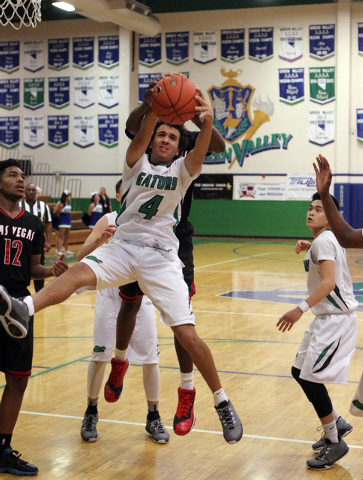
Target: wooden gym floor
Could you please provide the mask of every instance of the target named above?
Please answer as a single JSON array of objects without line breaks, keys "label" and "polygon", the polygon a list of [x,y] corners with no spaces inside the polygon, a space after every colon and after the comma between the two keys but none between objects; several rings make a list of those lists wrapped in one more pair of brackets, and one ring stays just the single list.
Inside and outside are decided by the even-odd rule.
[{"label": "wooden gym floor", "polygon": [[[219,421],[213,407],[213,398],[199,373],[195,371],[196,401],[195,408],[197,421],[194,430],[185,437],[176,437],[171,428],[176,407],[179,372],[170,329],[158,322],[161,378],[160,413],[165,426],[170,430],[170,440],[168,445],[155,445],[144,430],[147,409],[142,380],[142,366],[132,365],[125,379],[123,396],[116,404],[107,404],[102,397],[99,404],[98,442],[88,444],[81,441],[80,428],[86,405],[86,382],[88,362],[91,354],[95,292],[72,297],[61,305],[50,308],[36,315],[33,371],[13,438],[12,447],[22,453],[22,457],[39,467],[38,479],[86,480],[203,479],[285,480],[319,478],[335,480],[363,479],[363,419],[349,415],[349,405],[362,373],[363,361],[363,302],[358,312],[359,328],[357,347],[351,363],[348,384],[328,387],[337,411],[355,427],[347,439],[350,453],[325,473],[306,470],[305,461],[312,456],[311,443],[321,437],[316,430],[319,422],[312,407],[290,374],[290,369],[304,331],[312,319],[311,312],[306,313],[291,332],[282,334],[275,326],[280,316],[306,296],[306,278],[302,264],[302,255],[296,256],[292,241],[195,239],[195,278],[197,289],[193,304],[199,334],[211,348],[224,388],[232,400],[244,426],[244,437],[238,444],[230,445],[223,440]],[[363,289],[363,251],[349,249],[347,257],[356,291]],[[5,479],[15,478],[10,475],[0,475]],[[0,388],[4,386],[4,378],[2,374]]]}]

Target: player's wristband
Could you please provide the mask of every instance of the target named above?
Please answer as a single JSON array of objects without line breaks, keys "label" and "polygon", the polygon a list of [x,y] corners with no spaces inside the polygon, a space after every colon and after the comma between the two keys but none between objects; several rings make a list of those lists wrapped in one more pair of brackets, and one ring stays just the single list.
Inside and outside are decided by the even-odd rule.
[{"label": "player's wristband", "polygon": [[304,302],[301,302],[298,306],[303,313],[307,311],[310,308],[307,302],[306,301],[302,301]]}]

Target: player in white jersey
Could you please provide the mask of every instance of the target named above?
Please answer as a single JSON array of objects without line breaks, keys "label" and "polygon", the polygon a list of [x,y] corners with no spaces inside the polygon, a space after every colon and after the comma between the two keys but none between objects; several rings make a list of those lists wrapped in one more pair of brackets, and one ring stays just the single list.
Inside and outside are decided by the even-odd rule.
[{"label": "player in white jersey", "polygon": [[[342,437],[353,429],[343,418],[339,417],[330,399],[325,383],[347,383],[349,363],[355,348],[357,332],[357,318],[355,313],[358,303],[355,299],[352,283],[347,265],[345,252],[329,229],[329,225],[322,204],[319,193],[314,193],[307,215],[307,225],[310,229],[314,238],[313,242],[299,241],[296,246],[296,252],[308,250],[304,260],[305,269],[308,273],[308,298],[298,306],[281,317],[277,325],[280,331],[289,330],[310,307],[316,316],[305,333],[292,368],[292,374],[312,404],[321,422],[324,433],[320,441],[313,445],[314,450],[322,449],[316,457],[307,461],[308,468],[315,470],[329,469],[334,463],[348,453],[349,449]],[[332,197],[337,206],[339,208],[338,202]]]},{"label": "player in white jersey", "polygon": [[[96,426],[98,421],[98,401],[106,367],[106,363],[112,362],[113,351],[115,342],[117,317],[123,304],[122,314],[132,314],[134,306],[122,302],[120,288],[115,287],[110,289],[98,290],[97,295],[94,319],[94,344],[91,360],[88,367],[87,386],[87,407],[81,427],[81,438],[87,442],[97,441],[98,435]],[[148,405],[148,411],[146,425],[146,430],[151,436],[155,443],[166,444],[169,439],[169,435],[161,420],[158,407],[160,387],[159,356],[155,309],[152,303],[147,297],[143,296],[141,307],[137,314],[135,329],[131,338],[128,353],[129,361],[143,365],[143,382]],[[77,259],[80,260],[91,253],[111,237],[116,229],[115,223],[117,215],[117,210],[103,216],[96,224],[93,230],[77,254]],[[119,202],[122,196],[122,179],[116,183],[116,197]],[[122,392],[121,390],[113,401],[117,401]]]},{"label": "player in white jersey", "polygon": [[[239,417],[223,389],[209,348],[196,333],[187,286],[183,279],[182,268],[177,254],[178,244],[172,232],[173,227],[177,221],[177,208],[192,180],[199,175],[210,140],[213,121],[213,111],[199,90],[196,98],[201,106],[195,108],[203,122],[195,146],[185,157],[178,158],[181,127],[177,125],[160,124],[155,130],[157,118],[151,110],[145,116],[140,129],[128,148],[123,173],[125,181],[122,203],[126,209],[116,222],[121,226],[110,243],[97,248],[93,253],[71,268],[65,280],[52,282],[50,289],[46,287],[33,297],[28,296],[22,301],[10,297],[4,288],[0,286],[0,315],[5,315],[19,333],[26,331],[29,315],[46,307],[63,301],[79,288],[85,286],[95,286],[99,289],[122,285],[137,281],[143,291],[160,311],[163,321],[170,326],[179,341],[187,351],[213,393],[215,407],[222,425],[224,438],[229,443],[236,443],[242,438],[243,430]],[[126,358],[127,349],[135,324],[122,322],[116,334],[122,333],[122,337],[117,339],[116,358],[124,362],[126,374],[128,362]],[[151,152],[148,159],[144,153],[149,145]],[[131,217],[129,208],[134,213]],[[166,233],[162,228],[169,229]]]}]

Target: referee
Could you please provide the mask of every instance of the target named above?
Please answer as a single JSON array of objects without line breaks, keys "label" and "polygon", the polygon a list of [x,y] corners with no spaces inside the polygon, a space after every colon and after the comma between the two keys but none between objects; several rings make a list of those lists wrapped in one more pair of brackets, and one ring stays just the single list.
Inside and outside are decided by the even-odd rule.
[{"label": "referee", "polygon": [[[44,224],[44,229],[45,239],[43,236],[43,244],[41,254],[41,259],[40,263],[44,266],[45,258],[45,252],[49,252],[51,248],[52,223],[50,211],[48,205],[44,202],[37,199],[36,200],[37,194],[36,186],[30,183],[26,185],[25,194],[25,198],[20,202],[20,206],[22,206],[25,210],[34,215],[38,216]],[[34,286],[36,293],[44,287],[44,279],[40,280],[34,280]]]}]

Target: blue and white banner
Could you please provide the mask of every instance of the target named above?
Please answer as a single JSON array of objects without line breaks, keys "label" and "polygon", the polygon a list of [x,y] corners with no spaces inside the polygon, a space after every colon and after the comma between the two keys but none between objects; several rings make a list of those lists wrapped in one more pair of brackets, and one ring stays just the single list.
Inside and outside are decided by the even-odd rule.
[{"label": "blue and white banner", "polygon": [[62,39],[48,39],[48,66],[50,69],[59,70],[64,69],[69,67],[69,38]]},{"label": "blue and white banner", "polygon": [[44,116],[24,116],[23,135],[23,142],[24,146],[34,149],[44,145]]},{"label": "blue and white banner", "polygon": [[363,23],[358,23],[358,51],[359,55],[363,56]]},{"label": "blue and white banner", "polygon": [[151,37],[144,35],[139,34],[139,63],[144,66],[151,67],[158,65],[161,61],[161,32],[155,36]]},{"label": "blue and white banner", "polygon": [[13,41],[11,42],[0,42],[0,71],[3,71],[7,73],[11,73],[16,71],[19,69],[20,47],[20,41]]},{"label": "blue and white banner", "polygon": [[119,75],[113,76],[99,76],[99,104],[107,108],[111,108],[117,106],[119,102],[119,90],[120,86]]},{"label": "blue and white banner", "polygon": [[359,142],[363,142],[363,109],[357,109],[357,139]]},{"label": "blue and white banner", "polygon": [[82,148],[86,148],[94,145],[95,139],[95,115],[75,115],[73,118],[73,144]]},{"label": "blue and white banner", "polygon": [[269,27],[265,28],[249,28],[249,58],[257,61],[262,62],[269,59],[273,57],[273,27]]},{"label": "blue and white banner", "polygon": [[0,108],[3,108],[7,110],[11,110],[19,107],[20,103],[20,79],[13,79],[1,80],[0,78]]},{"label": "blue and white banner", "polygon": [[119,36],[99,36],[98,39],[98,65],[105,68],[110,69],[115,67],[119,65]]},{"label": "blue and white banner", "polygon": [[171,32],[165,34],[166,48],[166,58],[168,63],[175,65],[179,65],[189,60],[189,32]]},{"label": "blue and white banner", "polygon": [[118,145],[119,131],[118,118],[118,114],[107,114],[105,115],[98,115],[99,142],[103,146],[110,148]]},{"label": "blue and white banner", "polygon": [[309,141],[314,144],[321,146],[334,142],[335,138],[335,110],[331,109],[329,110],[324,110],[320,111],[312,110],[309,111]]},{"label": "blue and white banner", "polygon": [[58,149],[68,145],[69,141],[69,116],[68,115],[64,116],[48,116],[48,144],[53,147]]},{"label": "blue and white banner", "polygon": [[94,105],[95,101],[95,79],[94,75],[89,77],[74,77],[74,105],[84,109]]},{"label": "blue and white banner", "polygon": [[138,75],[139,83],[139,103],[142,103],[144,95],[148,87],[152,82],[157,81],[157,79],[161,77],[162,73],[146,73],[144,74],[140,74]]},{"label": "blue and white banner", "polygon": [[235,63],[245,58],[245,29],[232,29],[228,30],[221,30],[221,59],[227,62],[231,63]]},{"label": "blue and white banner", "polygon": [[296,27],[284,27],[280,28],[279,58],[286,61],[291,62],[295,61],[299,59],[303,56],[303,26],[298,26]]},{"label": "blue and white banner", "polygon": [[335,55],[335,27],[334,23],[329,25],[310,25],[309,28],[310,57],[322,60],[329,58]]},{"label": "blue and white banner", "polygon": [[0,117],[0,146],[7,148],[13,148],[18,146],[20,142],[19,137],[19,118],[21,118],[17,116],[15,117]]},{"label": "blue and white banner", "polygon": [[304,68],[289,68],[285,69],[279,69],[280,101],[288,104],[293,105],[298,103],[304,100]]},{"label": "blue and white banner", "polygon": [[217,37],[217,33],[214,29],[213,31],[203,31],[193,32],[193,59],[197,62],[203,64],[209,63],[216,60],[217,50],[216,41]]},{"label": "blue and white banner", "polygon": [[70,104],[70,77],[50,77],[49,80],[49,105],[55,108],[60,109],[64,108]]},{"label": "blue and white banner", "polygon": [[38,41],[24,41],[24,69],[32,72],[36,72],[44,68],[44,43],[42,39]]},{"label": "blue and white banner", "polygon": [[89,68],[94,65],[94,37],[80,37],[78,38],[73,38],[73,66],[84,70]]}]

